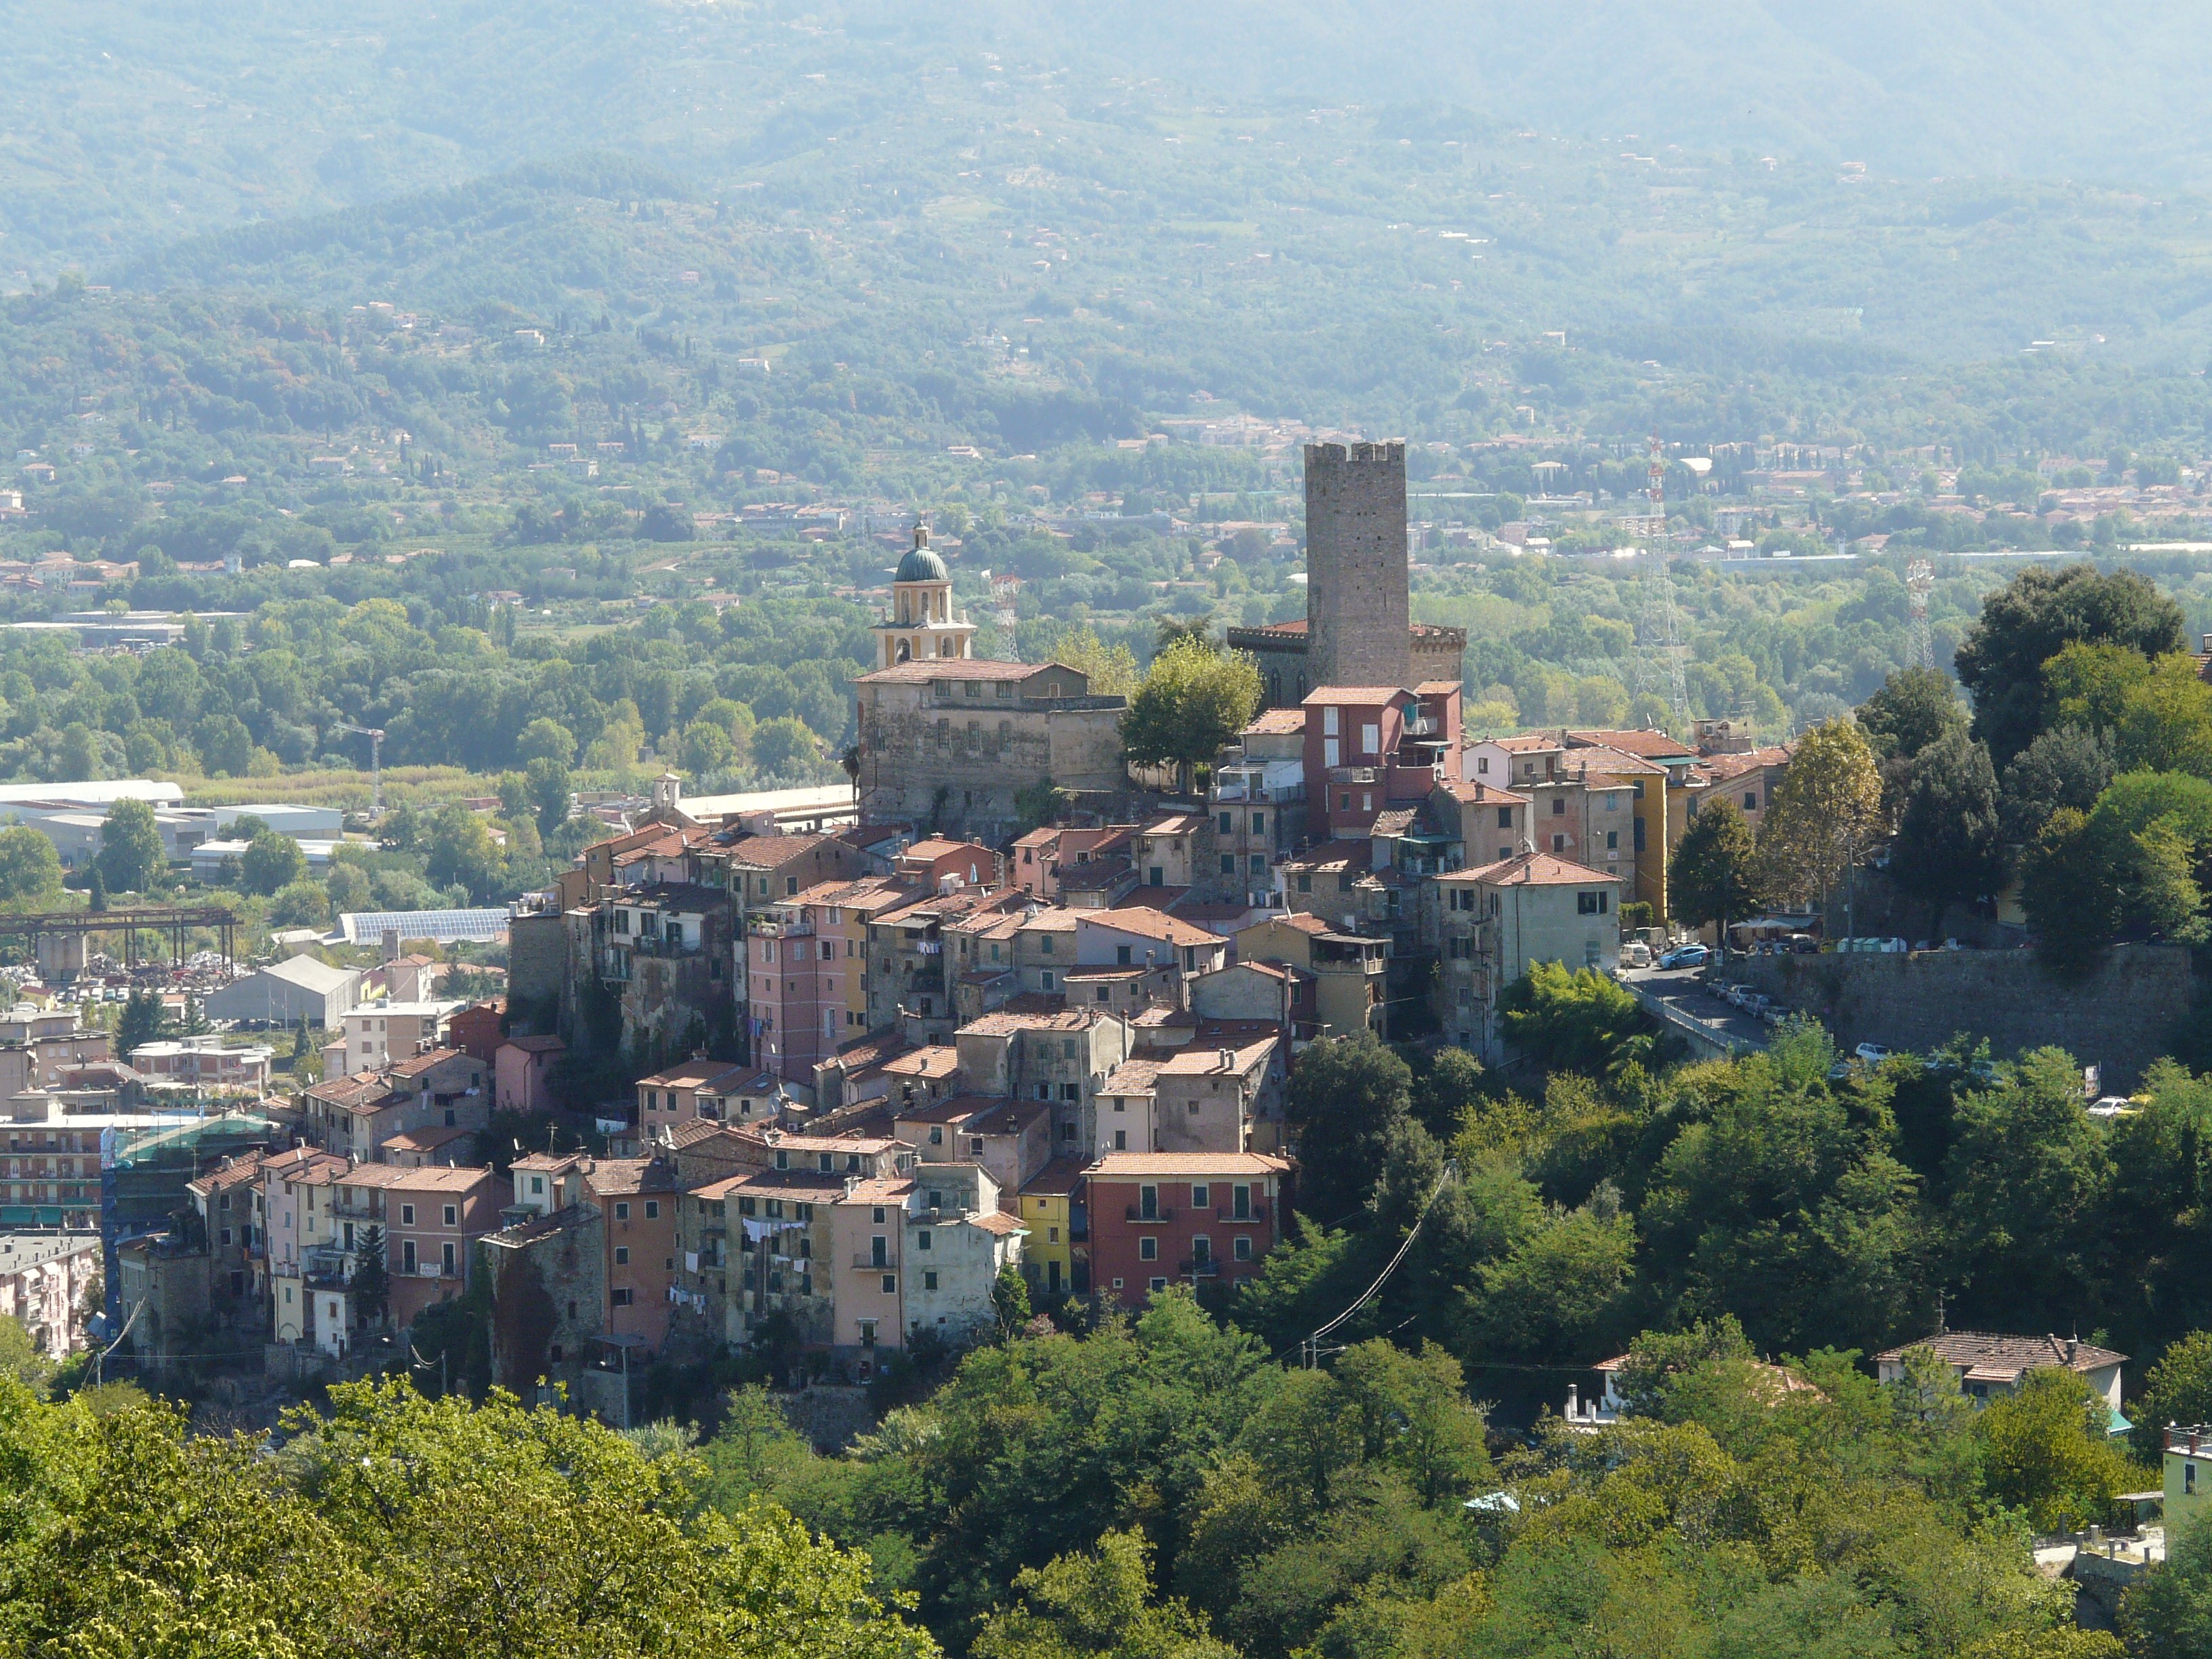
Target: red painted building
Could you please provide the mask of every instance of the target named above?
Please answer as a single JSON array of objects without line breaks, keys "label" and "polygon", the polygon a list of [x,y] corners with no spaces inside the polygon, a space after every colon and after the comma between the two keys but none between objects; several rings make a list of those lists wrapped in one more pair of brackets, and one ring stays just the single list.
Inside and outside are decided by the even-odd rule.
[{"label": "red painted building", "polygon": [[1115,1152],[1105,1154],[1084,1172],[1089,1200],[1091,1288],[1127,1307],[1141,1307],[1153,1292],[1176,1284],[1233,1284],[1255,1275],[1276,1240],[1289,1198],[1293,1165],[1282,1158],[1254,1152]]},{"label": "red painted building", "polygon": [[1425,802],[1444,772],[1441,768],[1460,741],[1460,687],[1440,681],[1411,690],[1389,687],[1322,686],[1304,698],[1304,760],[1309,832],[1319,840],[1364,834],[1384,810]]}]

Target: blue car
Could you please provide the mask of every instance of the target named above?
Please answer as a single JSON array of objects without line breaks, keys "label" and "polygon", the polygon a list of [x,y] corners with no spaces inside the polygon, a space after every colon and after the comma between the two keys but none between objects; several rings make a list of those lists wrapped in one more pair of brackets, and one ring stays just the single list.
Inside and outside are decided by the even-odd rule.
[{"label": "blue car", "polygon": [[1702,945],[1688,945],[1668,952],[1658,958],[1656,967],[1664,969],[1704,967],[1708,962],[1711,954],[1708,947]]}]

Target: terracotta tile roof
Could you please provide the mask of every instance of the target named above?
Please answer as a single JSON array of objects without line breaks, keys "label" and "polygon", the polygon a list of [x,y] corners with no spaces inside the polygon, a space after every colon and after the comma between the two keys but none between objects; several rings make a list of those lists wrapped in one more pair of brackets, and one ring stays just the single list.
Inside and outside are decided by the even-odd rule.
[{"label": "terracotta tile roof", "polygon": [[932,1045],[903,1052],[881,1063],[884,1073],[902,1077],[939,1078],[949,1076],[958,1069],[959,1061],[957,1047],[947,1045]]},{"label": "terracotta tile roof", "polygon": [[961,658],[915,660],[854,677],[853,684],[927,684],[940,680],[1003,681],[1024,679],[1053,667],[1074,675],[1080,672],[1066,665],[1051,662],[1037,664],[1012,663],[985,659]]},{"label": "terracotta tile roof", "polygon": [[809,833],[784,835],[746,836],[730,843],[726,850],[729,862],[773,869],[799,857],[836,839],[832,836]]},{"label": "terracotta tile roof", "polygon": [[1571,751],[1563,767],[1563,775],[1587,776],[1591,772],[1612,773],[1630,775],[1666,775],[1668,769],[1650,759],[1604,744],[1583,744]]},{"label": "terracotta tile roof", "polygon": [[636,1080],[636,1086],[685,1089],[713,1089],[738,1083],[752,1074],[751,1068],[732,1063],[696,1059]]},{"label": "terracotta tile roof", "polygon": [[1206,827],[1211,821],[1206,814],[1188,812],[1171,812],[1139,825],[1139,834],[1148,836],[1169,836],[1188,834]]},{"label": "terracotta tile roof", "polygon": [[1418,683],[1414,690],[1418,696],[1438,696],[1463,692],[1463,684],[1457,681],[1427,681]]},{"label": "terracotta tile roof", "polygon": [[556,1036],[545,1035],[528,1035],[507,1038],[501,1046],[513,1047],[526,1054],[539,1054],[565,1051],[567,1044]]},{"label": "terracotta tile roof", "polygon": [[1303,735],[1306,724],[1305,712],[1302,708],[1266,709],[1240,732],[1241,737]]},{"label": "terracotta tile roof", "polygon": [[914,1191],[915,1182],[911,1177],[866,1179],[858,1182],[842,1195],[842,1201],[864,1204],[887,1204],[900,1203]]},{"label": "terracotta tile roof", "polygon": [[1704,756],[1701,763],[1716,779],[1723,781],[1771,766],[1787,765],[1794,755],[1794,744],[1767,746],[1743,753]]},{"label": "terracotta tile roof", "polygon": [[463,1058],[461,1051],[452,1048],[440,1048],[426,1051],[391,1064],[387,1069],[392,1076],[407,1078],[417,1077],[450,1060]]},{"label": "terracotta tile roof", "polygon": [[1462,804],[1480,805],[1516,804],[1527,805],[1530,798],[1483,782],[1446,779],[1439,781],[1437,787]]},{"label": "terracotta tile roof", "polygon": [[1370,842],[1364,841],[1330,841],[1286,858],[1280,867],[1292,872],[1316,872],[1334,868],[1364,870],[1369,866],[1372,851]]},{"label": "terracotta tile roof", "polygon": [[1158,1073],[1166,1061],[1163,1057],[1133,1057],[1117,1064],[1099,1085],[1098,1094],[1109,1096],[1131,1096],[1152,1093]]},{"label": "terracotta tile roof", "polygon": [[1284,1158],[1259,1152],[1109,1152],[1088,1167],[1085,1176],[1093,1181],[1183,1176],[1224,1176],[1281,1175],[1293,1167]]},{"label": "terracotta tile roof", "polygon": [[1531,853],[1480,866],[1451,872],[1436,878],[1441,882],[1476,883],[1489,885],[1586,885],[1596,883],[1619,883],[1622,878],[1597,871],[1547,853]]},{"label": "terracotta tile roof", "polygon": [[986,1036],[1008,1036],[1028,1030],[1076,1032],[1089,1030],[1097,1017],[1084,1009],[1067,1010],[1062,999],[1049,999],[1055,1006],[1045,1008],[1029,1005],[1017,1009],[1013,1002],[1030,1003],[1030,998],[1010,1000],[1009,1005],[980,1016],[959,1027],[959,1035]]},{"label": "terracotta tile roof", "polygon": [[1022,1194],[1042,1196],[1071,1196],[1082,1185],[1084,1164],[1079,1158],[1066,1156],[1054,1158],[1019,1188]]},{"label": "terracotta tile roof", "polygon": [[1694,758],[1694,750],[1662,732],[1647,729],[1639,731],[1571,731],[1567,735],[1571,743],[1578,745],[1601,745],[1649,758],[1661,757],[1681,759]]},{"label": "terracotta tile roof", "polygon": [[[1256,1040],[1247,1034],[1239,1042],[1224,1031],[1209,1038],[1204,1025],[1190,1044],[1162,1064],[1161,1074],[1179,1076],[1241,1073],[1261,1062],[1272,1052],[1279,1039],[1272,1029]],[[1235,1055],[1233,1064],[1224,1067],[1218,1056],[1225,1050]]]},{"label": "terracotta tile roof", "polygon": [[231,1159],[222,1166],[188,1182],[189,1189],[198,1195],[205,1196],[237,1186],[258,1182],[265,1177],[270,1165],[276,1160],[266,1152],[251,1152]]},{"label": "terracotta tile roof", "polygon": [[1402,688],[1393,686],[1332,685],[1318,687],[1302,700],[1302,706],[1340,705],[1383,706],[1408,695]]},{"label": "terracotta tile roof", "polygon": [[439,1126],[419,1129],[387,1138],[379,1144],[382,1150],[406,1152],[431,1153],[458,1140],[473,1136],[477,1131],[461,1126]]},{"label": "terracotta tile roof", "polygon": [[1220,944],[1218,936],[1159,911],[1142,907],[1126,907],[1119,908],[1079,914],[1079,927],[1087,925],[1160,940],[1174,945],[1208,945]]},{"label": "terracotta tile roof", "polygon": [[1371,837],[1386,839],[1403,835],[1413,827],[1419,815],[1419,808],[1394,808],[1378,813],[1370,826]]},{"label": "terracotta tile roof", "polygon": [[1511,753],[1529,753],[1563,750],[1565,745],[1559,739],[1541,732],[1496,737],[1486,740],[1491,744]]},{"label": "terracotta tile roof", "polygon": [[608,1198],[638,1194],[673,1192],[677,1187],[676,1171],[667,1161],[647,1158],[593,1159],[586,1173],[586,1189],[596,1196]]},{"label": "terracotta tile roof", "polygon": [[1938,1357],[1955,1367],[1983,1373],[1981,1380],[2011,1381],[2032,1368],[2057,1368],[2086,1371],[2124,1362],[2129,1356],[2085,1342],[2057,1338],[2055,1334],[2034,1336],[1970,1331],[1946,1331],[1875,1354],[1876,1361],[1897,1361],[1909,1346],[1931,1347]]},{"label": "terracotta tile roof", "polygon": [[1018,1218],[999,1211],[977,1212],[963,1218],[965,1224],[999,1237],[1028,1232],[1028,1229]]}]

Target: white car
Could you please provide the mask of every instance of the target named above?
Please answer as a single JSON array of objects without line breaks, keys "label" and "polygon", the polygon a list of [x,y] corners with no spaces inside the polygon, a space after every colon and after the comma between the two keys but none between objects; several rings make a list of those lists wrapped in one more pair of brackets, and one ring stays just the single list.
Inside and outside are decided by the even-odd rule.
[{"label": "white car", "polygon": [[2100,1097],[2087,1109],[2089,1115],[2102,1118],[2113,1118],[2135,1110],[2135,1103],[2128,1097],[2113,1095]]},{"label": "white car", "polygon": [[1623,968],[1645,968],[1650,966],[1652,959],[1650,945],[1640,940],[1632,940],[1621,945],[1619,961]]},{"label": "white car", "polygon": [[1884,1046],[1869,1042],[1859,1043],[1854,1050],[1855,1057],[1869,1065],[1878,1065],[1892,1058],[1894,1051]]}]

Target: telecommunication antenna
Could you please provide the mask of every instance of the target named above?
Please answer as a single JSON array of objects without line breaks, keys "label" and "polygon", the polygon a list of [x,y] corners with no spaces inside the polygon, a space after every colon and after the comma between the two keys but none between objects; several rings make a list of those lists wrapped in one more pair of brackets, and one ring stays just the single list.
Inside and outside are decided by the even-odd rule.
[{"label": "telecommunication antenna", "polygon": [[382,811],[382,801],[380,784],[380,744],[386,734],[381,728],[369,728],[340,721],[336,726],[338,731],[368,736],[371,744],[372,775],[372,818],[380,818]]},{"label": "telecommunication antenna", "polygon": [[[1665,531],[1664,483],[1666,466],[1662,443],[1656,433],[1650,437],[1647,478],[1649,546],[1646,556],[1651,563],[1639,581],[1641,602],[1640,632],[1644,650],[1658,655],[1664,662],[1668,706],[1676,720],[1686,729],[1689,716],[1677,606],[1662,544]],[[1643,660],[1644,652],[1639,651],[1637,665],[1638,691],[1647,690]]]},{"label": "telecommunication antenna", "polygon": [[1905,574],[1910,621],[1910,647],[1914,665],[1931,669],[1935,666],[1928,618],[1929,599],[1933,586],[1932,564],[1924,560],[1915,560],[1908,565]]}]

